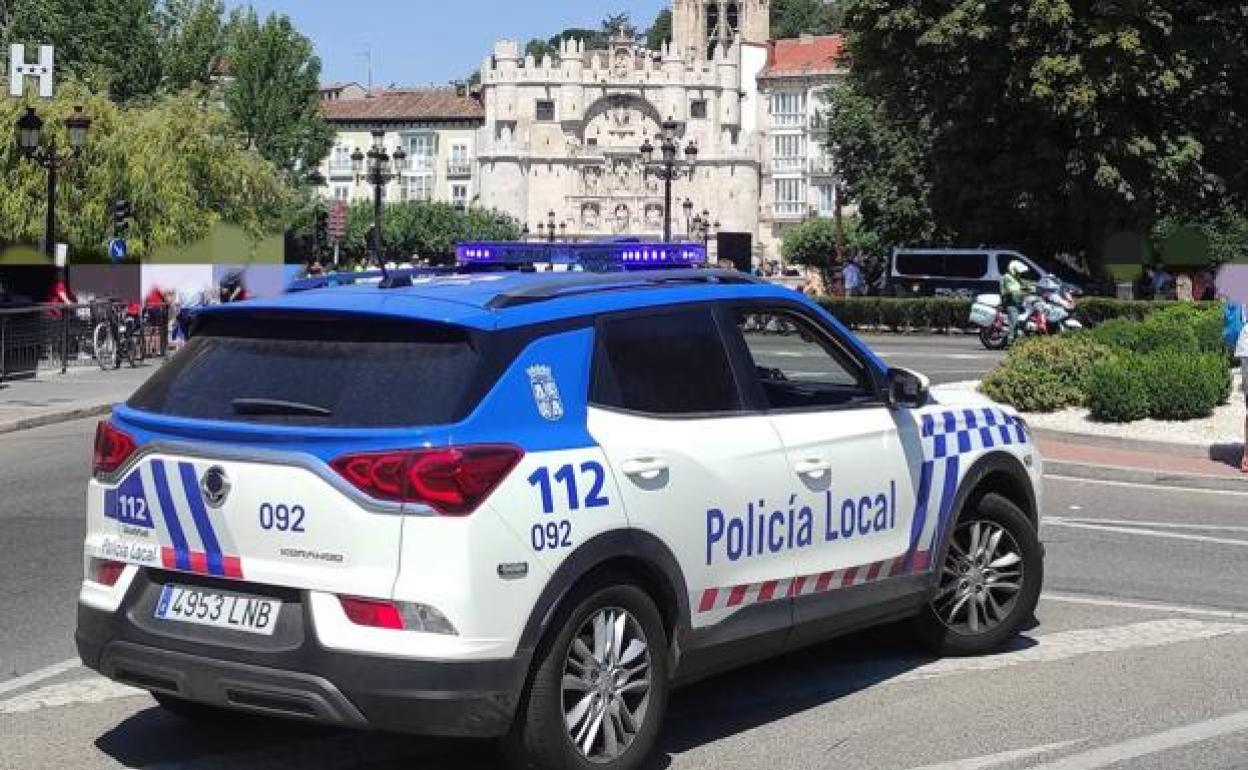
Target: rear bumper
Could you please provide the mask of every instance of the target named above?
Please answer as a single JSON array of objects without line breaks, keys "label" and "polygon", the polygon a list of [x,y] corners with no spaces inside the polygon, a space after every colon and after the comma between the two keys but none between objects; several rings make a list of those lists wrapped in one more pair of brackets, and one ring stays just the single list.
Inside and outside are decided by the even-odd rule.
[{"label": "rear bumper", "polygon": [[193,641],[182,637],[156,635],[135,620],[128,600],[116,613],[79,605],[75,642],[84,665],[118,682],[202,703],[269,715],[348,727],[440,736],[491,737],[502,735],[510,728],[528,667],[528,653],[506,660],[472,661],[424,661],[351,654],[323,649],[309,633],[296,647],[262,650]]}]

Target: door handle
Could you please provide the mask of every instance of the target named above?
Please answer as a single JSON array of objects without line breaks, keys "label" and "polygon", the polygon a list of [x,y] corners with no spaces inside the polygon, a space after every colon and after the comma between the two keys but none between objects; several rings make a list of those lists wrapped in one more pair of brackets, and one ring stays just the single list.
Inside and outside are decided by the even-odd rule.
[{"label": "door handle", "polygon": [[795,470],[798,475],[814,478],[820,478],[831,471],[831,464],[823,459],[812,458],[795,463]]},{"label": "door handle", "polygon": [[666,462],[659,458],[649,457],[631,459],[623,462],[621,468],[624,474],[631,477],[636,477],[646,480],[654,480],[669,469]]}]

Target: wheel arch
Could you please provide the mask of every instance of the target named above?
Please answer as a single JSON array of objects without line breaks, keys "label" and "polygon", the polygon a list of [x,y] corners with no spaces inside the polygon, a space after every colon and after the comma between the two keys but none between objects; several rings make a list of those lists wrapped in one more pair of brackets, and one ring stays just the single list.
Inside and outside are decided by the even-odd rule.
[{"label": "wheel arch", "polygon": [[582,544],[560,564],[541,592],[522,633],[519,648],[535,652],[566,601],[586,581],[606,572],[620,572],[631,578],[651,596],[659,610],[668,636],[673,671],[690,628],[689,594],[678,561],[669,548],[655,536],[642,530],[626,529],[602,533]]},{"label": "wheel arch", "polygon": [[944,563],[956,523],[961,516],[984,495],[992,493],[999,494],[1021,509],[1034,528],[1039,529],[1039,514],[1036,494],[1029,473],[1019,458],[1009,452],[997,451],[982,456],[967,470],[960,484],[952,506],[950,521],[944,526],[938,548],[935,554],[933,576],[938,576],[939,565]]}]

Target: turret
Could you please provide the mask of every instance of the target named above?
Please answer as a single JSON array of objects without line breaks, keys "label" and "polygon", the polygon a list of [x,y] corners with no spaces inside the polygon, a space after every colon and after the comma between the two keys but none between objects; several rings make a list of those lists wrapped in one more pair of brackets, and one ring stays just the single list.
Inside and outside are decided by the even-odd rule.
[{"label": "turret", "polygon": [[720,107],[720,124],[726,126],[739,126],[741,122],[741,101],[739,97],[741,83],[740,74],[741,43],[739,37],[730,45],[719,46],[716,50],[715,63],[718,84],[721,90]]},{"label": "turret", "polygon": [[567,39],[560,42],[560,73],[562,80],[560,88],[560,114],[564,120],[578,121],[583,119],[585,106],[584,85],[584,43],[575,39]]}]

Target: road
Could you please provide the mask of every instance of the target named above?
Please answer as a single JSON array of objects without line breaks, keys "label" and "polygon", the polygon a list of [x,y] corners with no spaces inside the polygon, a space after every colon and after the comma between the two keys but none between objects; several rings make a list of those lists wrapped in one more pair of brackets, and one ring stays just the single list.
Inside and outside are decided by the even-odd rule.
[{"label": "road", "polygon": [[[858,768],[862,770],[1095,770],[1099,768],[1166,770],[1241,769],[1248,762],[1248,496],[1049,478],[1043,535],[1048,547],[1046,587],[1036,625],[1002,654],[976,659],[934,661],[916,650],[903,624],[866,632],[713,678],[679,692],[672,700],[660,768]],[[162,713],[146,695],[107,682],[72,664],[74,600],[81,571],[82,481],[87,476],[92,421],[82,421],[0,437],[0,658],[0,768],[307,768],[495,768],[499,762],[491,744],[351,733],[259,720],[225,726],[189,726]]]}]

